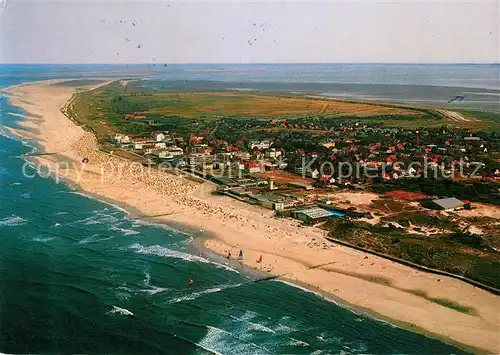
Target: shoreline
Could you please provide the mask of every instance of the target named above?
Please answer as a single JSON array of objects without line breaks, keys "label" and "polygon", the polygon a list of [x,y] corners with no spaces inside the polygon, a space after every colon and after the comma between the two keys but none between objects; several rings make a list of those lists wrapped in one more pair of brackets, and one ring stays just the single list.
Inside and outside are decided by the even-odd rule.
[{"label": "shoreline", "polygon": [[[129,164],[122,159],[99,151],[95,138],[60,112],[60,107],[65,105],[74,92],[74,87],[55,86],[50,82],[39,81],[5,89],[11,104],[21,108],[29,118],[16,121],[27,130],[14,130],[16,134],[34,141],[47,152],[56,152],[55,156],[33,157],[36,161],[55,164],[63,157],[78,166],[83,153],[90,157],[88,168],[79,176],[74,172],[68,171],[66,180],[88,196],[122,208],[145,221],[193,231],[202,229],[202,245],[221,257],[230,249],[235,256],[240,248],[245,251],[244,267],[255,269],[265,275],[284,275],[284,280],[300,287],[304,285],[312,292],[317,292],[341,303],[398,326],[427,335],[475,352],[499,353],[498,335],[500,320],[494,316],[500,305],[498,297],[451,278],[433,276],[402,265],[325,241],[323,231],[309,227],[298,227],[297,223],[272,217],[269,212],[225,197],[210,195],[214,187],[208,183],[196,184],[162,172],[152,172],[153,177],[127,177],[122,181],[103,181],[97,164]],[[436,304],[404,290],[410,291],[421,290],[433,297],[445,298],[472,307],[479,316],[467,314]],[[374,279],[381,275],[390,280],[388,286]],[[259,255],[263,255],[263,265],[255,263]],[[328,263],[332,265],[311,269],[316,265]],[[28,130],[37,127],[38,133]],[[157,184],[157,179],[166,184]]]}]

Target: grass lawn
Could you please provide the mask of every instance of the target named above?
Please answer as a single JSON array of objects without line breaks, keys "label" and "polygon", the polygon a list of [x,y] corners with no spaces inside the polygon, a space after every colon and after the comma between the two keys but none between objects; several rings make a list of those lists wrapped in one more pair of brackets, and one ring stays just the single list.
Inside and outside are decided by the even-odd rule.
[{"label": "grass lawn", "polygon": [[263,117],[283,117],[306,114],[317,114],[331,117],[336,116],[350,115],[364,117],[378,115],[406,115],[419,116],[423,113],[414,110],[368,103],[356,103],[300,97],[291,97],[271,95],[223,92],[208,92],[206,93],[176,93],[156,94],[145,96],[129,96],[127,99],[138,106],[147,106],[147,110],[138,112],[145,113],[154,113],[169,116],[178,116],[192,118],[203,116]]}]

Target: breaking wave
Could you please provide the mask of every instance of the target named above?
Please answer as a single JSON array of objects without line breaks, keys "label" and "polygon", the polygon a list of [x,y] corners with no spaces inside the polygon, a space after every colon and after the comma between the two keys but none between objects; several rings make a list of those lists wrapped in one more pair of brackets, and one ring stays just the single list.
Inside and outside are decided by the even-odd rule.
[{"label": "breaking wave", "polygon": [[40,242],[47,242],[52,240],[56,238],[53,237],[36,237],[32,239],[33,241]]},{"label": "breaking wave", "polygon": [[162,246],[158,245],[148,246],[146,247],[134,242],[129,248],[135,251],[140,254],[158,256],[170,258],[179,259],[191,262],[199,262],[213,265],[217,267],[225,269],[232,272],[239,273],[238,271],[225,265],[217,263],[201,257],[178,251],[172,250]]},{"label": "breaking wave", "polygon": [[92,236],[85,238],[79,241],[78,244],[84,244],[95,243],[104,241],[112,239],[114,239],[114,237],[110,236],[105,236],[98,234],[93,234]]},{"label": "breaking wave", "polygon": [[18,226],[23,225],[27,223],[27,220],[22,218],[18,216],[14,216],[13,214],[13,216],[2,218],[4,219],[0,220],[0,226],[9,226],[7,227]]},{"label": "breaking wave", "polygon": [[226,287],[222,286],[218,287],[210,288],[206,290],[201,291],[192,293],[181,297],[170,300],[169,303],[175,303],[192,300],[196,299],[204,295],[219,292],[231,285],[226,285]]},{"label": "breaking wave", "polygon": [[149,272],[145,272],[144,282],[144,286],[148,288],[140,290],[142,292],[146,293],[150,295],[154,295],[158,293],[164,292],[169,290],[169,288],[162,287],[158,287],[150,284],[151,278],[150,274]]},{"label": "breaking wave", "polygon": [[111,310],[106,313],[109,314],[117,314],[127,316],[133,316],[133,313],[127,309],[118,307],[113,305]]},{"label": "breaking wave", "polygon": [[109,231],[117,231],[121,232],[125,235],[136,235],[140,234],[140,232],[130,229],[122,228],[114,225],[109,228]]},{"label": "breaking wave", "polygon": [[254,312],[247,312],[243,317],[239,318],[232,316],[230,317],[233,319],[244,323],[246,329],[250,329],[258,331],[276,334],[276,332],[272,329],[264,325],[259,323],[251,322],[250,319],[254,318]]},{"label": "breaking wave", "polygon": [[228,353],[241,354],[267,354],[270,353],[263,348],[251,342],[246,342],[239,338],[234,336],[231,332],[209,325],[199,325],[188,323],[197,326],[205,328],[207,331],[205,335],[196,345],[214,354],[224,354]]},{"label": "breaking wave", "polygon": [[75,221],[74,223],[78,224],[87,225],[104,224],[109,223],[114,223],[118,221],[119,219],[113,215],[100,212],[99,212],[97,213],[96,213],[92,216],[79,220]]},{"label": "breaking wave", "polygon": [[305,347],[310,346],[310,344],[306,342],[293,338],[289,338],[289,340],[286,345],[293,346],[298,346]]}]

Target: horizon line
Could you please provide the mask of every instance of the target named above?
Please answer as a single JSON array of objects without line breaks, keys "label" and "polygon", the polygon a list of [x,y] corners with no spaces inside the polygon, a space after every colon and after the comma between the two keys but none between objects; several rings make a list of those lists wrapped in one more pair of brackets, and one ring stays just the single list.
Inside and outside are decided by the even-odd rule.
[{"label": "horizon line", "polygon": [[382,65],[390,64],[393,65],[403,65],[407,64],[416,65],[500,65],[500,62],[487,62],[489,61],[481,62],[354,62],[356,61],[350,62],[165,62],[155,61],[153,62],[125,62],[121,63],[105,62],[26,62],[14,62],[0,63],[0,65],[118,65],[165,65],[243,65],[274,65],[321,64],[359,64]]}]

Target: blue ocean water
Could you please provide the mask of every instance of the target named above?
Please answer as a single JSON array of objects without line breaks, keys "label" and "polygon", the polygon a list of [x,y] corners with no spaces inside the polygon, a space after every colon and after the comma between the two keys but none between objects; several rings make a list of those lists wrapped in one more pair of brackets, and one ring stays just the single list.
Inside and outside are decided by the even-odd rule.
[{"label": "blue ocean water", "polygon": [[[70,186],[37,176],[28,178],[35,171],[21,156],[36,149],[36,142],[22,141],[10,135],[4,126],[15,126],[20,117],[9,113],[23,113],[1,97],[0,164],[0,353],[76,353],[261,354],[337,354],[341,353],[400,354],[455,354],[464,352],[438,340],[399,328],[285,283],[275,281],[251,282],[255,277],[223,265],[218,257],[200,256],[192,244],[192,237],[168,227],[153,225],[131,218],[120,208],[86,197]],[[35,75],[21,71],[13,75],[0,77],[1,87],[48,77],[58,77],[58,73],[82,68],[53,68],[51,74]],[[189,277],[195,281],[193,285],[186,284]]]}]

